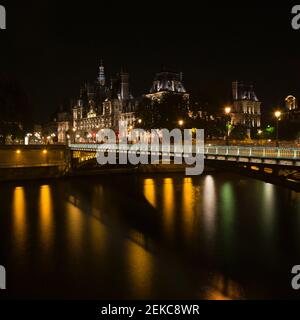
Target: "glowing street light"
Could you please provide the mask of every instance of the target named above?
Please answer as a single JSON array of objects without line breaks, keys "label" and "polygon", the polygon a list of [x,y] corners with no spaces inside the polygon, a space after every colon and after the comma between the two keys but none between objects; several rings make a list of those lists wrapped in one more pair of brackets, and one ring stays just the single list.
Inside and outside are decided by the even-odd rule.
[{"label": "glowing street light", "polygon": [[48,150],[47,152],[47,149],[44,149],[43,152],[43,154],[47,154]]},{"label": "glowing street light", "polygon": [[264,132],[260,129],[257,130],[258,140],[259,145],[260,143],[260,139],[263,133]]},{"label": "glowing street light", "polygon": [[276,110],[274,114],[277,119],[279,119],[281,116],[281,111],[277,110],[277,112]]},{"label": "glowing street light", "polygon": [[282,114],[280,110],[276,110],[274,113],[276,120],[276,147],[279,147],[279,122],[281,115]]},{"label": "glowing street light", "polygon": [[138,119],[138,123],[141,124],[142,123],[142,119]]},{"label": "glowing street light", "polygon": [[225,114],[228,115],[231,113],[231,108],[232,107],[228,106],[226,107],[225,108]]},{"label": "glowing street light", "polygon": [[17,149],[16,152],[17,154],[21,154],[21,150],[19,149]]},{"label": "glowing street light", "polygon": [[[227,130],[226,143],[228,147],[229,145],[229,139],[230,131],[231,123],[231,119],[230,119],[227,121],[226,128],[227,126]],[[227,117],[228,115],[230,118],[231,109],[231,107],[230,106],[226,106],[224,110]]]},{"label": "glowing street light", "polygon": [[183,126],[184,122],[183,120],[179,120],[178,122],[179,126]]}]

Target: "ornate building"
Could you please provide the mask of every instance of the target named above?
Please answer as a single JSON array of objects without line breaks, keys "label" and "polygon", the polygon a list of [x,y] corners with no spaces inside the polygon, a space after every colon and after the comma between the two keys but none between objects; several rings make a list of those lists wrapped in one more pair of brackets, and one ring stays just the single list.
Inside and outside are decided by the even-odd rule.
[{"label": "ornate building", "polygon": [[[98,77],[95,82],[91,84],[86,83],[81,89],[79,97],[72,106],[72,119],[69,126],[63,117],[59,123],[59,130],[58,134],[60,142],[64,142],[70,139],[76,142],[95,142],[97,132],[102,129],[107,128],[113,129],[117,134],[119,127],[119,121],[127,121],[129,131],[135,126],[136,122],[135,116],[139,102],[141,97],[137,99],[132,96],[130,92],[129,79],[129,74],[123,70],[110,80],[108,85],[103,64],[101,61]],[[189,96],[184,87],[182,81],[182,74],[164,71],[157,74],[156,75],[149,93],[144,95],[153,101],[160,100],[165,94],[173,94],[183,96],[189,105]]]},{"label": "ornate building", "polygon": [[258,99],[255,93],[252,85],[246,85],[237,81],[233,81],[232,86],[233,104],[231,110],[231,121],[233,125],[240,124],[245,125],[248,129],[253,128],[259,128],[261,125],[261,113],[260,109],[261,103]]},{"label": "ornate building", "polygon": [[75,140],[79,142],[82,141],[94,141],[98,131],[104,128],[113,128],[117,133],[119,120],[127,120],[129,125],[133,125],[134,121],[134,113],[136,105],[136,101],[130,93],[129,86],[129,73],[122,71],[110,80],[110,85],[107,84],[103,62],[102,61],[99,70],[99,76],[94,84],[85,84],[81,89],[79,98],[73,108],[73,131],[75,135]]},{"label": "ornate building", "polygon": [[57,115],[57,133],[58,143],[60,143],[64,144],[68,142],[70,138],[71,128],[71,119],[70,114],[68,110],[64,110],[64,109],[61,105],[61,107]]},{"label": "ornate building", "polygon": [[284,114],[285,118],[293,122],[300,122],[300,110],[297,103],[297,99],[293,96],[292,95],[288,95],[285,99],[285,102],[286,110]]},{"label": "ornate building", "polygon": [[173,72],[163,71],[161,72],[156,74],[156,75],[149,93],[145,96],[153,100],[159,100],[166,94],[171,94],[169,93],[183,95],[188,101],[189,99],[189,95],[183,85],[182,80],[182,73],[178,73],[180,74]]}]

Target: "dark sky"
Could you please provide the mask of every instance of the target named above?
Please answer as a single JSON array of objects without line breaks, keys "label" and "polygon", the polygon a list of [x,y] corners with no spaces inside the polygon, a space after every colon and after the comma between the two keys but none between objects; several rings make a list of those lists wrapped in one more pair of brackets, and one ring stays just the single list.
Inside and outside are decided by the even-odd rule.
[{"label": "dark sky", "polygon": [[82,1],[78,4],[74,1],[14,1],[0,2],[7,7],[7,31],[0,31],[0,76],[18,80],[28,95],[33,106],[30,111],[36,122],[45,121],[58,107],[62,100],[78,95],[80,85],[86,81],[93,81],[97,76],[100,59],[104,58],[107,76],[120,70],[122,65],[130,72],[132,92],[136,95],[146,92],[150,87],[154,74],[163,66],[184,73],[184,84],[189,91],[200,94],[203,100],[218,104],[230,99],[230,82],[236,79],[253,82],[258,96],[266,111],[281,103],[286,94],[293,94],[300,99],[300,32],[291,29],[291,6],[284,1],[279,4],[274,1],[266,4],[256,4],[252,1],[240,1],[238,5],[228,2],[222,4],[212,1],[210,6],[188,1],[142,1],[136,2],[122,1]]}]

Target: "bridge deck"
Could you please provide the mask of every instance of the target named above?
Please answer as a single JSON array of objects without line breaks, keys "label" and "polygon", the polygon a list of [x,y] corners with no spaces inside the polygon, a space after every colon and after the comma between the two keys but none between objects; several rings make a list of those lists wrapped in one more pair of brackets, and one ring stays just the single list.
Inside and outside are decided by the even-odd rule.
[{"label": "bridge deck", "polygon": [[137,148],[141,154],[142,154],[176,157],[177,156],[187,156],[191,154],[203,154],[206,159],[210,159],[228,161],[249,162],[275,164],[290,166],[300,166],[300,148],[287,148],[267,147],[257,146],[253,147],[237,146],[219,146],[215,145],[195,146],[196,145],[191,146],[173,145],[169,147],[167,146],[156,145],[152,146],[144,145],[139,150],[139,145],[115,145],[93,144],[70,144],[69,146],[72,151],[78,151],[95,152],[99,151],[118,152],[126,152],[131,153],[136,152]]}]

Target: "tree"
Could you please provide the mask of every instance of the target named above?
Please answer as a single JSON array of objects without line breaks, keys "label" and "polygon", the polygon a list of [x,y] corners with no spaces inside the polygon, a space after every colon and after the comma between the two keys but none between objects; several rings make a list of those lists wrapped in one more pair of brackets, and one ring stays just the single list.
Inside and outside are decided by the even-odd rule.
[{"label": "tree", "polygon": [[246,127],[240,124],[236,125],[236,127],[235,125],[230,134],[230,137],[233,139],[240,140],[244,140],[247,136],[247,131]]},{"label": "tree", "polygon": [[[137,121],[136,126],[144,128],[145,130],[149,130],[154,127],[155,119],[154,110],[158,107],[154,101],[153,101],[149,98],[145,96],[139,101],[139,103],[135,114]],[[139,118],[141,121],[141,123],[138,122]]]},{"label": "tree", "polygon": [[0,121],[0,144],[5,144],[6,137],[10,136],[12,140],[19,139],[23,139],[25,134],[23,129],[19,123],[15,122]]},{"label": "tree", "polygon": [[28,126],[30,119],[31,114],[29,110],[30,105],[28,97],[26,93],[21,86],[17,81],[11,80],[1,76],[0,79],[0,104],[1,108],[0,117],[0,143],[5,143],[6,136],[11,136],[13,140],[23,138],[24,134],[23,129],[24,126]]},{"label": "tree", "polygon": [[299,131],[299,123],[292,121],[289,119],[283,119],[283,121],[280,121],[279,124],[279,138],[282,140],[290,140],[297,139],[297,134]]},{"label": "tree", "polygon": [[275,127],[273,127],[269,125],[263,130],[263,137],[267,139],[270,139],[275,137]]},{"label": "tree", "polygon": [[222,137],[222,138],[227,135],[226,121],[223,119],[218,118],[212,119],[211,118],[206,121],[204,129],[205,129],[205,133],[206,137],[211,138],[218,138]]},{"label": "tree", "polygon": [[179,119],[183,121],[182,127],[189,125],[188,102],[183,95],[170,93],[165,93],[160,100],[152,100],[146,97],[141,100],[138,106],[136,114],[137,119],[141,119],[141,123],[137,125],[147,130],[152,129],[159,129],[166,128],[170,130],[174,128],[178,127]]}]

